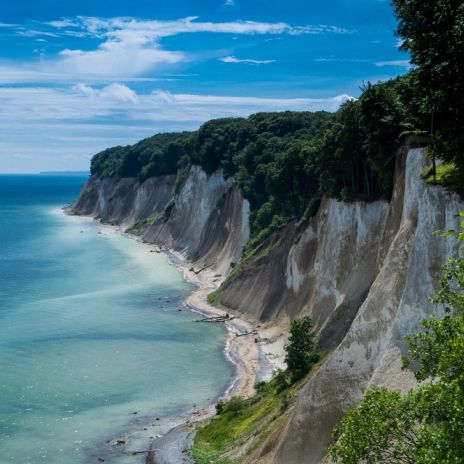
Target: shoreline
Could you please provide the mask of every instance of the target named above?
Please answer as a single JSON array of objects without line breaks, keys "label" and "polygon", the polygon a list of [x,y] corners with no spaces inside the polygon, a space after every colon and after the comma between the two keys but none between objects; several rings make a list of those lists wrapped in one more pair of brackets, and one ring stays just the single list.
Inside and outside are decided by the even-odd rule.
[{"label": "shoreline", "polygon": [[[219,399],[227,401],[233,396],[249,397],[255,393],[254,385],[259,380],[270,380],[275,369],[284,368],[284,347],[286,342],[285,331],[278,326],[264,328],[259,324],[255,324],[233,315],[229,320],[222,322],[227,329],[228,335],[224,348],[226,356],[235,368],[235,376],[230,385]],[[212,418],[216,413],[214,404],[203,406],[198,414],[192,415],[184,422],[174,427],[162,436],[153,440],[150,447],[151,452],[146,457],[145,464],[195,464],[191,456],[190,451],[194,440],[196,426],[200,423]],[[197,287],[185,300],[185,305],[193,312],[209,317],[226,316],[228,308],[222,309],[210,305],[207,300],[207,295],[218,288],[222,280],[217,278],[213,270],[205,270],[197,274],[192,269],[188,261],[181,253],[170,250],[164,250],[158,246],[158,251],[166,254],[171,264],[177,267],[182,274],[184,279]]]},{"label": "shoreline", "polygon": [[[257,381],[270,379],[274,370],[284,366],[284,347],[286,340],[284,328],[277,326],[268,327],[245,320],[232,314],[229,321],[220,322],[226,327],[227,335],[224,347],[224,354],[234,367],[235,374],[229,386],[218,398],[226,401],[233,396],[250,397],[254,392],[254,386]],[[78,215],[71,213],[69,207],[61,209],[66,214],[93,221],[100,226],[140,243],[150,253],[156,252],[164,255],[168,260],[169,264],[175,266],[184,280],[196,287],[183,301],[189,311],[208,317],[226,316],[228,310],[215,307],[208,303],[207,295],[218,288],[224,277],[216,275],[212,269],[205,269],[198,273],[193,272],[192,264],[180,253],[145,241],[139,236],[127,233],[122,226],[102,223],[91,216]],[[186,450],[190,448],[193,442],[196,424],[215,416],[215,403],[200,405],[194,410],[188,411],[164,433],[151,439],[144,461],[148,464],[156,463],[175,464],[194,464]]]}]

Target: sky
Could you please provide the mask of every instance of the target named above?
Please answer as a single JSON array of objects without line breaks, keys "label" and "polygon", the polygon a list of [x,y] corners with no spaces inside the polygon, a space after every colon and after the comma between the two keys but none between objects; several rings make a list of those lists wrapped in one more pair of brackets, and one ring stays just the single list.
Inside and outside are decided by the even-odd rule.
[{"label": "sky", "polygon": [[53,170],[87,170],[92,155],[107,147],[132,143],[159,132],[197,129],[205,121],[216,117],[245,116],[260,111],[300,110],[305,111],[322,110],[335,111],[346,99],[358,97],[363,83],[380,81],[406,73],[409,67],[408,56],[398,50],[398,38],[393,34],[397,23],[388,0],[106,0],[18,0],[2,2],[0,8],[0,173],[28,173]]}]

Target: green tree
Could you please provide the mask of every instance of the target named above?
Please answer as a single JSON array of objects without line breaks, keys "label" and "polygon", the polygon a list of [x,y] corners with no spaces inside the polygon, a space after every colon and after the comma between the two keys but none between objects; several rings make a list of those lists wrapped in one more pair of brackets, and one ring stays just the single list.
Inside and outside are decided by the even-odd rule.
[{"label": "green tree", "polygon": [[308,316],[303,317],[292,321],[290,328],[289,344],[285,347],[286,354],[285,361],[287,365],[287,371],[293,382],[297,381],[304,377],[309,371],[313,364],[317,362],[319,358],[316,348],[314,337],[312,330],[313,326],[312,319]]},{"label": "green tree", "polygon": [[[456,464],[464,462],[464,356],[464,257],[461,249],[457,258],[450,258],[443,268],[439,291],[433,301],[444,306],[445,316],[441,318],[433,316],[423,320],[423,332],[406,337],[410,355],[404,362],[406,366],[412,362],[418,366],[415,375],[420,385],[405,395],[382,388],[369,389],[358,407],[350,410],[334,432],[335,443],[329,450],[333,461],[344,464],[370,463],[407,464],[428,464],[439,463]],[[458,240],[464,240],[464,235],[462,231],[458,236]],[[450,231],[442,235],[452,235],[455,231]]]},{"label": "green tree", "polygon": [[397,33],[403,40],[401,49],[410,52],[412,63],[417,66],[415,71],[422,91],[422,101],[429,116],[429,125],[432,135],[434,152],[464,168],[464,82],[462,78],[464,71],[464,2],[460,0],[436,0],[432,1],[416,0],[392,0],[396,16],[399,22]]}]

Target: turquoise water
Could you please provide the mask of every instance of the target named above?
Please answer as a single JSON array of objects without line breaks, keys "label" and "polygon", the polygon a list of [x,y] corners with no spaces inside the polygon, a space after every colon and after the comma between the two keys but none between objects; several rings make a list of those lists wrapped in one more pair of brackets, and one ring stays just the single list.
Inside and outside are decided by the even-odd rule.
[{"label": "turquoise water", "polygon": [[77,464],[95,462],[96,456],[114,454],[110,462],[134,462],[106,441],[122,436],[126,437],[158,417],[176,416],[218,397],[230,381],[233,372],[223,353],[224,331],[221,327],[191,323],[197,317],[183,307],[182,301],[192,289],[163,255],[148,252],[146,246],[86,219],[64,215],[59,208],[75,199],[85,179],[80,177],[40,176],[0,176],[0,464],[15,463]]}]

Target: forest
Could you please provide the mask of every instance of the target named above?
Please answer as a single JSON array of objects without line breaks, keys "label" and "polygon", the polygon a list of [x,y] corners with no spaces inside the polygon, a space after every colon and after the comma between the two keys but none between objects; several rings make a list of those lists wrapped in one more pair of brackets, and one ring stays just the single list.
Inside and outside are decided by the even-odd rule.
[{"label": "forest", "polygon": [[289,112],[256,114],[246,118],[231,118],[208,121],[198,131],[155,135],[131,146],[110,148],[94,156],[90,169],[94,176],[137,177],[142,183],[146,178],[178,173],[179,188],[192,165],[199,165],[209,174],[221,168],[226,177],[233,177],[250,203],[252,237],[262,237],[291,220],[307,219],[317,212],[319,201],[324,195],[344,201],[388,199],[392,191],[396,152],[407,134],[422,135],[429,145],[428,150],[435,170],[436,158],[445,161],[451,168],[440,182],[462,193],[462,174],[464,170],[464,82],[461,77],[464,70],[463,46],[464,42],[463,2],[441,1],[426,5],[418,0],[395,0],[394,5],[399,24],[397,34],[402,40],[401,48],[411,56],[412,70],[404,76],[384,82],[364,85],[359,98],[345,102],[337,112]]}]

